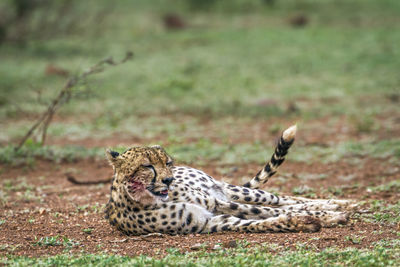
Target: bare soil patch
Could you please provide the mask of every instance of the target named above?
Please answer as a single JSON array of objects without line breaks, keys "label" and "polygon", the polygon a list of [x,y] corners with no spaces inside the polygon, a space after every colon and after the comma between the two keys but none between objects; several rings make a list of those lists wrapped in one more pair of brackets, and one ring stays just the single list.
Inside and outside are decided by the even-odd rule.
[{"label": "bare soil patch", "polygon": [[[38,245],[39,238],[58,236],[60,241],[64,236],[75,243],[67,250],[73,252],[107,252],[125,255],[136,255],[145,254],[159,256],[165,255],[167,248],[176,248],[183,252],[196,250],[202,247],[210,251],[218,245],[224,247],[235,246],[235,241],[247,240],[249,246],[264,243],[271,243],[294,249],[298,243],[305,243],[318,249],[334,246],[339,247],[370,247],[375,242],[385,239],[397,239],[396,232],[398,226],[394,225],[362,222],[354,219],[347,225],[335,228],[323,229],[317,233],[277,233],[255,234],[233,233],[202,235],[172,236],[165,235],[142,238],[130,238],[113,229],[103,217],[102,208],[108,199],[109,184],[82,186],[72,184],[66,180],[66,173],[71,173],[79,179],[94,180],[103,179],[112,175],[112,170],[106,161],[83,160],[75,163],[64,163],[58,164],[39,160],[33,169],[26,169],[19,167],[1,166],[0,183],[2,191],[6,193],[7,201],[1,204],[0,221],[2,219],[0,239],[1,254],[11,254],[33,256],[58,254],[66,251],[66,246],[61,244],[51,245]],[[315,189],[315,197],[327,197],[333,194],[323,190],[329,187],[342,186],[342,193],[336,198],[369,199],[383,199],[391,203],[399,201],[397,192],[381,192],[368,193],[366,187],[397,179],[400,171],[387,171],[397,167],[373,158],[364,160],[362,166],[357,166],[344,162],[329,164],[305,164],[286,162],[281,170],[284,175],[272,178],[265,189],[271,188],[280,192],[292,194],[293,188],[303,185],[307,185]],[[215,177],[236,184],[240,184],[256,173],[261,166],[252,164],[233,166],[218,166],[210,164],[204,170]],[[300,179],[298,174],[308,173],[313,175],[326,174],[326,179]],[[361,238],[360,243],[344,237],[353,235]],[[224,172],[225,176],[221,176],[221,168],[232,171]],[[351,182],[342,179],[351,175]],[[357,187],[349,186],[357,182]]]}]

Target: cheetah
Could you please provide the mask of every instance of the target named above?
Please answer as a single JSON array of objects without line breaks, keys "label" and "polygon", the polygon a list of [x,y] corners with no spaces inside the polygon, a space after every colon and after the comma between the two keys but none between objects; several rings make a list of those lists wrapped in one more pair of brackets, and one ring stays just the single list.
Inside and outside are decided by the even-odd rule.
[{"label": "cheetah", "polygon": [[227,231],[248,232],[316,232],[322,227],[328,227],[346,223],[348,219],[348,211],[354,202],[347,200],[337,200],[311,199],[287,196],[280,196],[258,189],[272,176],[276,173],[278,167],[282,164],[289,149],[294,142],[297,126],[292,126],[283,132],[270,160],[250,181],[241,186],[232,185],[221,181],[216,180],[202,171],[189,167],[175,166],[173,160],[161,146],[141,147],[132,147],[121,154],[111,150],[106,151],[107,157],[114,170],[112,181],[110,198],[105,209],[105,218],[109,220],[110,224],[127,235],[139,235],[151,233],[164,233],[172,235],[194,233],[210,233]]}]

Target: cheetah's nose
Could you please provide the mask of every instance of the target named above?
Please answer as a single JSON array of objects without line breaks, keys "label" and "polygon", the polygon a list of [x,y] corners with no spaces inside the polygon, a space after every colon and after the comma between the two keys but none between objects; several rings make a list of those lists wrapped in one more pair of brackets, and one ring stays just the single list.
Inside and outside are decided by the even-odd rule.
[{"label": "cheetah's nose", "polygon": [[165,184],[169,186],[172,182],[174,179],[174,177],[169,177],[162,179],[162,182]]}]

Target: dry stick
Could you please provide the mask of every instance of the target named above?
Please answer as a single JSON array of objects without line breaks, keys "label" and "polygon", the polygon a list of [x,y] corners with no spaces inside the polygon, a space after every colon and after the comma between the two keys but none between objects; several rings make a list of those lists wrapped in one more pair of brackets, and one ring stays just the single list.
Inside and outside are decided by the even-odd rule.
[{"label": "dry stick", "polygon": [[115,243],[121,243],[125,242],[129,240],[140,241],[150,241],[154,243],[155,244],[162,244],[159,242],[154,242],[154,240],[150,240],[147,238],[152,237],[159,237],[164,238],[165,236],[164,234],[160,233],[149,233],[149,234],[133,237],[129,237],[119,240],[110,241],[108,242]]},{"label": "dry stick", "polygon": [[69,79],[61,90],[58,95],[50,104],[47,109],[40,117],[32,127],[31,127],[15,149],[17,151],[24,145],[26,141],[34,132],[39,126],[42,126],[42,130],[41,143],[43,145],[45,141],[48,127],[55,113],[59,108],[63,99],[65,98],[68,99],[64,103],[70,99],[71,89],[80,81],[86,78],[87,76],[104,71],[104,66],[109,65],[114,66],[122,64],[129,60],[133,57],[133,52],[127,52],[124,58],[119,62],[115,63],[112,57],[107,58],[100,61],[96,64],[91,67],[80,75],[73,77]]},{"label": "dry stick", "polygon": [[112,180],[112,178],[106,178],[102,180],[90,181],[80,181],[75,178],[75,177],[70,174],[67,173],[66,176],[67,176],[67,180],[72,183],[78,185],[93,185],[105,183],[110,183]]}]

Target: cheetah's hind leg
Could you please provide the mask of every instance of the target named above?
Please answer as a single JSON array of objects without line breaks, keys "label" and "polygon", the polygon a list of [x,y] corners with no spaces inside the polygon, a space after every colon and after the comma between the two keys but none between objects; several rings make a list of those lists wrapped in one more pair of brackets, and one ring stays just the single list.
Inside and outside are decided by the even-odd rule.
[{"label": "cheetah's hind leg", "polygon": [[[349,214],[350,213],[338,211],[319,210],[305,209],[302,207],[288,206],[289,208],[276,207],[272,207],[239,203],[232,202],[218,201],[213,208],[215,213],[220,214],[228,214],[242,219],[257,220],[265,219],[270,218],[277,217],[281,215],[285,215],[293,217],[297,217],[308,216],[318,219],[323,227],[331,227],[335,226],[339,224],[345,224],[348,222]],[[301,204],[302,206],[307,205],[305,204]]]},{"label": "cheetah's hind leg", "polygon": [[229,215],[219,215],[211,218],[208,222],[206,226],[202,231],[202,233],[209,233],[227,231],[250,232],[256,233],[271,232],[316,232],[320,230],[321,226],[319,220],[310,216],[301,216],[279,215],[281,216],[260,220],[248,220],[242,219]]}]

